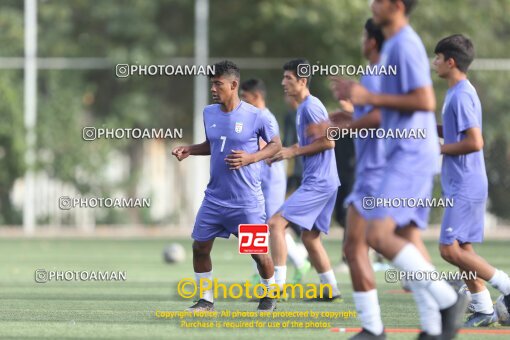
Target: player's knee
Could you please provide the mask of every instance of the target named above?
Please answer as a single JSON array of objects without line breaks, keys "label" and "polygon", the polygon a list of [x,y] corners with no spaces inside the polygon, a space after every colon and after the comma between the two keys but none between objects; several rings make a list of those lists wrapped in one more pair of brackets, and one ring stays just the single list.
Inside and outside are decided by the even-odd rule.
[{"label": "player's knee", "polygon": [[195,257],[200,256],[207,256],[210,254],[211,250],[211,245],[210,245],[207,243],[200,242],[194,241],[192,246],[193,254]]},{"label": "player's knee", "polygon": [[360,247],[360,244],[357,244],[351,240],[346,240],[343,245],[343,254],[345,254],[345,256],[348,262],[350,262],[354,260],[359,257],[358,255],[361,249],[359,248],[364,248],[366,251],[366,247]]},{"label": "player's knee", "polygon": [[456,263],[458,260],[458,252],[453,245],[440,245],[440,251],[441,257],[445,260],[450,263]]},{"label": "player's knee", "polygon": [[381,250],[384,238],[384,236],[380,231],[375,228],[371,228],[367,233],[366,238],[368,245],[377,251]]},{"label": "player's knee", "polygon": [[347,256],[350,254],[355,256],[361,252],[368,251],[367,247],[368,249],[365,232],[361,233],[351,230],[351,232],[347,232],[346,237],[343,243],[343,253]]},{"label": "player's knee", "polygon": [[315,234],[308,232],[303,232],[301,235],[301,239],[303,243],[307,249],[310,248],[314,247],[318,239],[318,238]]},{"label": "player's knee", "polygon": [[270,219],[268,223],[269,227],[272,232],[277,231],[275,232],[280,232],[285,230],[285,228],[281,222],[281,219],[279,215],[277,214],[270,218]]}]

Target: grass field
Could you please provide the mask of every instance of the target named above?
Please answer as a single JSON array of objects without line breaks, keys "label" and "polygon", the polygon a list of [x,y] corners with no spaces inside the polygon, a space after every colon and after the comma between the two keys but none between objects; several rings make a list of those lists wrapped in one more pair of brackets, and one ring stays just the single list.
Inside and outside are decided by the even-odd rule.
[{"label": "grass field", "polygon": [[[186,246],[187,258],[184,263],[176,265],[165,264],[162,259],[162,248],[172,240],[83,240],[1,239],[0,247],[0,338],[101,338],[242,339],[255,339],[263,337],[270,339],[298,338],[347,339],[351,334],[332,333],[329,328],[323,329],[182,329],[177,320],[159,319],[155,317],[155,311],[177,311],[189,306],[191,301],[180,298],[176,292],[176,285],[181,278],[193,277],[189,240],[176,240]],[[399,284],[384,283],[384,273],[377,273],[383,319],[387,328],[417,328],[418,319],[412,295],[401,293]],[[252,266],[249,256],[237,255],[236,240],[217,240],[213,252],[214,276],[224,283],[240,282],[250,278]],[[123,282],[61,282],[35,283],[34,272],[38,269],[54,270],[91,271],[106,270],[127,272],[127,280]],[[308,303],[297,300],[280,303],[277,309],[281,311],[345,311],[354,310],[349,277],[344,274],[337,276],[344,296],[344,302],[331,304],[323,303]],[[509,273],[510,265],[506,253],[510,242],[490,241],[476,249],[493,264]],[[244,300],[216,300],[216,310],[255,310],[257,304]],[[439,258],[436,244],[430,242],[428,246],[436,265],[443,270],[454,270]],[[509,335],[461,334],[458,339],[486,339],[509,338]],[[337,261],[340,255],[340,242],[327,241],[326,245],[331,258]],[[355,319],[332,321],[332,327],[359,327]],[[404,339],[415,338],[416,334],[388,334],[389,339]],[[318,279],[314,272],[305,276],[305,282],[317,283]],[[493,300],[497,297],[496,291],[491,289]],[[289,278],[293,270],[289,267]]]}]

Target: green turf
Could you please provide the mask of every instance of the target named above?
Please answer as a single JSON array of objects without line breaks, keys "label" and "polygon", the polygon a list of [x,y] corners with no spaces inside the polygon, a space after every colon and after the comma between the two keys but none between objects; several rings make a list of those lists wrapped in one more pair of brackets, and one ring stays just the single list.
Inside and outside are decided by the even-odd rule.
[{"label": "green turf", "polygon": [[[178,240],[187,248],[187,259],[184,263],[176,265],[165,264],[162,259],[162,248],[171,240],[20,240],[2,239],[0,245],[0,338],[115,338],[250,339],[265,337],[269,339],[305,338],[318,337],[326,339],[346,339],[350,335],[333,333],[328,329],[182,329],[177,320],[158,319],[154,316],[155,310],[168,311],[182,310],[192,302],[178,297],[176,293],[176,284],[181,278],[193,276],[189,240]],[[411,294],[397,294],[390,291],[400,289],[399,284],[386,284],[382,273],[378,273],[377,278],[384,322],[387,328],[399,327],[414,328],[418,326],[418,318]],[[237,255],[236,240],[217,240],[213,252],[214,274],[221,282],[240,282],[250,278],[252,267],[250,257],[243,255]],[[84,271],[89,270],[127,271],[127,282],[52,282],[41,284],[34,282],[35,269]],[[308,303],[297,300],[278,304],[278,311],[348,311],[354,309],[349,278],[344,274],[337,276],[345,298],[343,303]],[[508,272],[510,267],[506,254],[509,242],[497,242],[493,241],[477,247],[478,251],[496,266]],[[215,305],[217,310],[256,310],[256,304],[242,300],[218,300]],[[439,258],[435,242],[427,244],[437,266],[443,270],[454,270]],[[327,240],[326,245],[331,258],[336,262],[340,255],[340,242]],[[357,320],[332,321],[332,327],[358,327]],[[459,339],[494,339],[505,337],[492,335],[460,335]],[[389,339],[409,339],[417,336],[406,334],[390,334]],[[305,282],[316,283],[318,278],[313,272],[305,276]],[[493,300],[497,297],[496,291],[491,289]],[[289,266],[289,278],[293,271]]]}]

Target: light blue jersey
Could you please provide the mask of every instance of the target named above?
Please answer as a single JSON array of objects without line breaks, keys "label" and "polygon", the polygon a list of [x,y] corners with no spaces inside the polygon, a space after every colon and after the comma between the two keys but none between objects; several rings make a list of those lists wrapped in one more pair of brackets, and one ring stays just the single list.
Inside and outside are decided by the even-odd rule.
[{"label": "light blue jersey", "polygon": [[[302,186],[306,187],[310,187],[320,191],[329,191],[336,190],[340,184],[336,166],[336,161],[335,154],[333,149],[329,149],[309,156],[303,156],[303,167]],[[310,94],[298,107],[296,115],[296,122],[298,139],[298,143],[301,148],[312,143],[313,139],[306,134],[306,129],[309,124],[320,123],[328,119],[328,114],[326,109],[319,99]]]},{"label": "light blue jersey", "polygon": [[[397,110],[381,107],[382,127],[386,130],[408,130],[425,129],[426,138],[406,139],[390,138],[386,139],[385,147],[388,166],[393,169],[397,169],[406,173],[425,174],[439,174],[439,164],[440,154],[436,123],[434,113],[429,111],[401,112]],[[425,49],[421,40],[414,30],[408,24],[384,43],[382,51],[380,64],[386,66],[397,66],[396,75],[381,75],[381,93],[388,95],[404,95],[416,89],[432,85],[429,61]]]},{"label": "light blue jersey", "polygon": [[268,143],[275,137],[279,135],[278,126],[274,124],[267,115],[263,114],[261,110],[245,102],[241,101],[238,107],[227,113],[221,111],[219,104],[210,105],[205,108],[203,114],[206,137],[210,144],[211,155],[210,162],[210,179],[205,194],[205,199],[218,205],[233,208],[255,207],[264,200],[261,185],[261,162],[254,163],[236,170],[230,170],[224,158],[235,150],[243,150],[250,154],[259,151],[259,137]]},{"label": "light blue jersey", "polygon": [[[359,177],[367,170],[378,169],[384,168],[385,163],[384,140],[376,138],[354,138],[354,142],[356,161],[356,169],[357,179],[363,180]],[[373,75],[366,75],[361,77],[360,83],[371,92],[376,93],[380,93],[380,77]],[[366,115],[374,109],[374,107],[370,105],[366,105],[362,106],[356,105],[354,109],[353,117],[355,121]]]},{"label": "light blue jersey", "polygon": [[[444,155],[443,160],[441,176],[443,191],[447,196],[462,196],[464,199],[481,201],[486,199],[488,194],[488,184],[484,160],[483,150],[462,155]],[[470,128],[482,128],[482,113],[481,104],[475,89],[467,79],[459,82],[449,89],[446,96],[442,112],[443,118],[443,135],[445,144],[457,143],[465,138],[465,131]]]},{"label": "light blue jersey", "polygon": [[[275,214],[285,201],[286,187],[287,182],[284,164],[283,162],[276,162],[269,165],[264,161],[261,161],[262,167],[261,177],[262,183],[262,189],[265,201],[265,207],[267,219],[268,220]],[[279,126],[275,117],[267,108],[262,111],[267,116],[274,126]]]}]

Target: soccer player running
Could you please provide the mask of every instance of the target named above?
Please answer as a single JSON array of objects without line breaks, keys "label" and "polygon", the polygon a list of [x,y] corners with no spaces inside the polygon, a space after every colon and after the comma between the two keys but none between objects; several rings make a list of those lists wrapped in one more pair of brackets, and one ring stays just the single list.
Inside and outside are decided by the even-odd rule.
[{"label": "soccer player running", "polygon": [[270,159],[271,163],[295,157],[302,156],[304,169],[302,182],[299,188],[288,198],[280,209],[269,221],[271,253],[275,264],[275,275],[276,283],[283,287],[286,281],[286,268],[287,249],[285,241],[285,230],[290,222],[299,226],[302,230],[301,238],[308,252],[313,266],[319,274],[320,282],[331,286],[331,290],[323,293],[323,297],[316,297],[322,301],[329,301],[340,300],[341,296],[329,259],[320,237],[320,233],[328,233],[337,193],[340,183],[336,168],[334,150],[334,142],[324,137],[314,140],[306,135],[306,129],[309,124],[320,122],[328,118],[327,111],[319,99],[310,94],[309,88],[311,76],[298,72],[298,67],[306,68],[311,66],[306,59],[296,59],[288,62],[283,66],[284,72],[282,83],[286,95],[294,97],[299,104],[296,115],[296,124],[298,139],[298,143],[283,149]]},{"label": "soccer player running", "polygon": [[[374,275],[368,253],[369,249],[365,236],[369,211],[363,208],[363,197],[373,197],[381,182],[385,165],[384,140],[375,138],[354,138],[356,162],[356,180],[352,191],[346,199],[347,213],[346,235],[343,250],[348,262],[354,292],[353,297],[363,330],[350,339],[385,339]],[[334,126],[355,131],[364,128],[378,128],[381,120],[379,108],[369,105],[355,105],[353,116],[343,113],[330,117],[335,123],[326,122],[310,125],[308,129],[308,134],[315,138],[325,135],[327,127]],[[363,55],[373,67],[378,64],[384,39],[381,29],[374,24],[371,18],[365,22],[362,47]],[[370,91],[379,93],[379,75],[363,75],[359,82]]]},{"label": "soccer player running", "polygon": [[[270,219],[284,203],[286,191],[287,183],[285,168],[283,162],[277,162],[269,165],[264,160],[261,164],[261,184],[265,202],[266,222]],[[240,93],[242,100],[262,110],[269,118],[276,127],[278,125],[276,118],[266,106],[266,88],[264,82],[259,79],[248,79],[242,83],[240,87],[241,91]],[[306,258],[306,254],[300,251],[293,238],[289,233],[286,233],[285,239],[288,250],[288,257],[294,265],[296,270],[294,274],[293,283],[299,283],[305,274],[310,270],[311,266],[310,262]],[[265,146],[265,142],[260,141],[261,147]],[[258,272],[254,278],[258,279]]]},{"label": "soccer player running", "polygon": [[[396,67],[396,75],[381,75],[380,94],[372,92],[361,85],[349,80],[337,80],[334,87],[338,99],[350,99],[354,105],[370,105],[381,108],[382,126],[385,130],[404,129],[425,129],[427,137],[419,139],[387,139],[385,143],[386,163],[382,181],[375,197],[376,199],[403,200],[411,198],[425,200],[431,197],[434,175],[438,172],[439,160],[439,142],[434,114],[435,98],[430,75],[430,66],[422,41],[409,24],[408,16],[416,4],[416,0],[373,0],[371,6],[374,22],[382,28],[385,38],[379,66]],[[424,280],[410,280],[411,289],[415,295],[428,296],[434,300],[441,317],[430,331],[424,331],[419,335],[419,339],[452,339],[462,324],[462,319],[467,303],[466,297],[457,295],[451,286],[443,280],[434,281],[429,274],[436,269],[428,260],[427,252],[421,240],[420,231],[427,226],[430,208],[422,206],[410,207],[401,205],[393,207],[385,205],[375,206],[370,214],[367,235],[368,244],[391,261],[395,267],[405,272],[412,278],[415,273],[422,271]],[[419,308],[420,318],[426,318],[425,309]],[[367,334],[364,338],[373,338]]]},{"label": "soccer player running", "polygon": [[[240,70],[232,61],[223,61],[215,64],[215,75],[210,75],[212,98],[215,104],[206,106],[203,113],[206,141],[200,144],[176,147],[171,153],[180,161],[191,155],[210,155],[210,178],[201,207],[198,212],[192,234],[193,241],[193,265],[198,286],[202,278],[212,280],[212,263],[210,255],[215,237],[229,238],[231,233],[238,237],[238,224],[265,224],[264,198],[261,188],[260,171],[261,161],[274,155],[282,148],[277,127],[262,111],[251,105],[240,100],[238,93],[240,81]],[[268,293],[272,288],[271,284],[275,284],[273,263],[269,254],[253,254],[252,258],[257,262],[262,283],[266,285]],[[214,310],[213,290],[209,289],[203,293],[198,302],[188,309],[193,311]],[[277,301],[269,294],[259,300],[258,311],[273,311]],[[259,137],[268,144],[261,150],[259,146]]]},{"label": "soccer player running", "polygon": [[446,95],[442,111],[443,125],[438,125],[438,135],[445,139],[441,149],[443,156],[441,179],[444,196],[454,199],[453,207],[446,207],[441,227],[440,242],[440,251],[443,258],[464,273],[475,272],[478,277],[474,280],[464,280],[471,293],[472,302],[470,307],[475,311],[468,318],[465,327],[481,327],[488,326],[498,321],[489,291],[485,286],[484,281],[488,282],[503,294],[506,306],[510,306],[510,280],[507,274],[489,264],[473,250],[472,243],[479,243],[483,241],[484,217],[488,192],[488,182],[486,174],[483,151],[482,122],[482,108],[476,90],[467,78],[467,71],[474,58],[474,48],[472,42],[463,35],[457,34],[445,38],[438,42],[434,52],[436,56],[433,62],[434,68],[438,76],[446,80],[449,88]]}]

